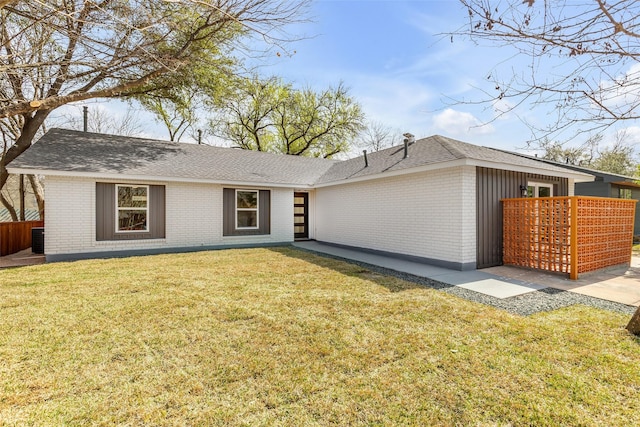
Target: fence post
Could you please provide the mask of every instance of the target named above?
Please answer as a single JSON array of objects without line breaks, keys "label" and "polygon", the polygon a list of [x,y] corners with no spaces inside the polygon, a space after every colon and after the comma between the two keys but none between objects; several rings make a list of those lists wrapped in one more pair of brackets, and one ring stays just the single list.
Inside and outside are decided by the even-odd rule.
[{"label": "fence post", "polygon": [[577,196],[569,197],[570,201],[570,280],[578,280],[578,238],[577,234],[578,230],[578,200]]}]

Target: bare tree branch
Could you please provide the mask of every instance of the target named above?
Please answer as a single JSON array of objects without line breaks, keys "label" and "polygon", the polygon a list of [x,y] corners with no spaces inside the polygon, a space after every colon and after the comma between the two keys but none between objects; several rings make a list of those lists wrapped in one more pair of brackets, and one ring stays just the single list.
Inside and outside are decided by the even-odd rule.
[{"label": "bare tree branch", "polygon": [[[595,134],[619,122],[640,120],[640,3],[632,0],[570,2],[563,0],[520,1],[460,0],[468,12],[468,24],[449,35],[468,38],[478,43],[487,43],[493,46],[506,46],[517,51],[504,76],[499,64],[486,77],[492,89],[483,91],[484,97],[470,103],[489,104],[499,101],[508,101],[512,107],[501,113],[506,114],[518,108],[547,108],[551,120],[542,126],[529,123],[536,141],[569,133],[568,139],[583,134]],[[526,65],[521,68],[513,68],[519,58],[527,58]]]},{"label": "bare tree branch", "polygon": [[96,98],[119,98],[158,92],[189,80],[190,75],[208,68],[231,74],[236,61],[234,57],[239,49],[246,50],[248,38],[260,39],[278,47],[291,39],[285,29],[288,24],[302,21],[310,0],[56,0],[13,1],[0,0],[0,120],[18,120],[21,130],[10,138],[3,132],[3,156],[0,162],[0,190],[8,177],[5,165],[26,150],[51,111],[65,104]]}]

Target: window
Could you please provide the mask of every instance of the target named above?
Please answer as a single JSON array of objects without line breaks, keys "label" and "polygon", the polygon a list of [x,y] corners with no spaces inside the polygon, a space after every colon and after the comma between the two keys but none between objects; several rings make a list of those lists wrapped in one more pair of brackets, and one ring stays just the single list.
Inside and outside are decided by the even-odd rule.
[{"label": "window", "polygon": [[527,197],[553,197],[553,184],[547,183],[529,182],[527,188]]},{"label": "window", "polygon": [[266,235],[270,234],[270,190],[255,190],[245,189],[223,188],[223,236],[237,236]]},{"label": "window", "polygon": [[165,228],[166,209],[165,204],[165,185],[125,184],[106,183],[96,182],[96,241],[109,241],[159,239],[166,237]]},{"label": "window", "polygon": [[149,186],[120,185],[116,185],[116,232],[133,232],[148,231],[148,220],[149,216],[148,208],[149,204],[148,202]]},{"label": "window", "polygon": [[619,188],[619,198],[622,199],[632,199],[632,190],[628,188]]},{"label": "window", "polygon": [[236,190],[236,229],[259,229],[258,224],[259,192],[255,190]]}]

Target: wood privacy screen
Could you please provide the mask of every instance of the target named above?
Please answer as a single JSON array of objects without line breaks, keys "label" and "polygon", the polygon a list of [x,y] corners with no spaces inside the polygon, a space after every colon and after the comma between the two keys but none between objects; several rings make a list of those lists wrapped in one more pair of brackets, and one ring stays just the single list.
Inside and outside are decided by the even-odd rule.
[{"label": "wood privacy screen", "polygon": [[28,248],[31,246],[31,229],[34,227],[44,227],[44,221],[24,221],[22,222],[0,222],[0,256],[4,256],[12,254]]},{"label": "wood privacy screen", "polygon": [[630,263],[633,234],[636,200],[574,196],[564,197],[503,199],[503,264],[519,266],[569,274],[572,279],[577,279],[579,274],[611,266]]}]

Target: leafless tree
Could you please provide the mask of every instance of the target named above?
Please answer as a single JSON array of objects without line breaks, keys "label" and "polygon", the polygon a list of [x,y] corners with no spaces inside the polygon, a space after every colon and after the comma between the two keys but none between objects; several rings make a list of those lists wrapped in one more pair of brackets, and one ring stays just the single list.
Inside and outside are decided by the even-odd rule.
[{"label": "leafless tree", "polygon": [[[113,114],[96,104],[88,107],[87,116],[87,131],[97,133],[101,133],[128,136],[141,136],[144,130],[142,122],[137,111],[132,108],[126,108],[123,114],[117,116]],[[66,127],[77,130],[84,130],[84,117],[80,114],[67,115],[60,117],[53,121],[48,121],[49,127]]]},{"label": "leafless tree", "polygon": [[359,136],[357,145],[361,148],[373,151],[378,151],[395,145],[400,142],[401,136],[401,131],[390,127],[379,121],[368,121]]},{"label": "leafless tree", "polygon": [[552,111],[551,122],[543,126],[530,125],[537,141],[547,137],[554,139],[561,135],[567,140],[586,134],[598,133],[616,123],[623,121],[635,122],[640,116],[640,2],[632,0],[620,0],[609,2],[602,0],[588,0],[577,2],[562,0],[459,0],[468,12],[469,24],[451,34],[452,40],[459,36],[469,37],[478,43],[487,42],[493,46],[502,46],[516,49],[516,58],[525,57],[527,65],[520,69],[514,67],[515,60],[501,64],[507,68],[505,76],[499,64],[487,77],[491,89],[485,91],[486,98],[476,101],[491,103],[505,99],[511,107],[506,113],[516,109],[538,107]]},{"label": "leafless tree", "polygon": [[304,19],[309,0],[76,0],[10,1],[2,0],[0,12],[0,119],[18,120],[20,130],[0,161],[0,190],[7,179],[6,165],[29,147],[38,131],[53,110],[68,103],[98,98],[120,98],[154,92],[180,82],[184,76],[212,67],[228,67],[228,72],[233,72],[229,59],[238,48],[257,44],[244,42],[248,36],[276,46],[291,40],[285,25]]}]

